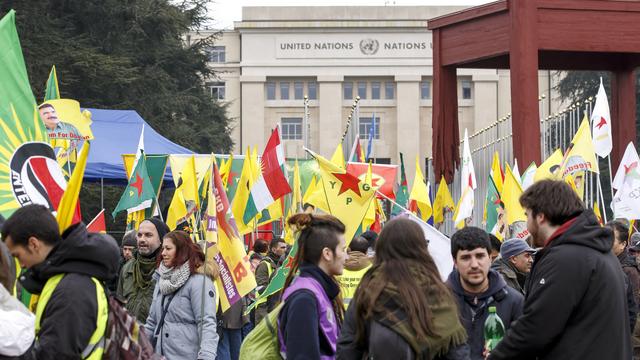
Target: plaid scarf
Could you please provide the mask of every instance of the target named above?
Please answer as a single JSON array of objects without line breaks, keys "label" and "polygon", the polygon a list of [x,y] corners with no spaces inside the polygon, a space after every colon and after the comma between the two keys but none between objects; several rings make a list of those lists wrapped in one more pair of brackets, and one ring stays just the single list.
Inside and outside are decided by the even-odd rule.
[{"label": "plaid scarf", "polygon": [[456,302],[452,299],[437,301],[437,290],[432,287],[420,272],[412,268],[411,270],[413,277],[417,280],[419,288],[424,289],[424,297],[429,300],[429,307],[431,311],[433,324],[432,329],[435,334],[434,336],[419,337],[413,328],[403,305],[401,296],[396,285],[388,282],[377,300],[375,308],[380,309],[374,314],[375,320],[391,329],[403,338],[413,349],[418,359],[432,359],[445,354],[452,348],[465,343],[467,339],[466,331],[459,321]]}]

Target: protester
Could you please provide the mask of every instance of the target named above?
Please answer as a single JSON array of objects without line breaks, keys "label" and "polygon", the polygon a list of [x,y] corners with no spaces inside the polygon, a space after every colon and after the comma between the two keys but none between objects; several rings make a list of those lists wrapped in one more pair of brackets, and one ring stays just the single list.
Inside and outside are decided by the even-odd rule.
[{"label": "protester", "polygon": [[619,220],[612,220],[605,225],[610,228],[614,234],[614,240],[612,246],[612,252],[616,255],[625,274],[625,285],[627,296],[627,300],[629,316],[629,324],[632,334],[636,324],[638,309],[638,289],[640,286],[640,273],[635,258],[630,255],[627,249],[629,234],[629,228],[626,222]]},{"label": "protester", "polygon": [[[260,293],[268,284],[273,273],[277,270],[280,257],[285,254],[287,244],[283,239],[277,238],[270,242],[268,254],[263,259],[256,269],[255,275],[257,286],[257,291]],[[258,324],[274,307],[275,301],[269,302],[269,298],[273,298],[275,294],[266,299],[262,299],[255,309],[255,324]]]},{"label": "protester", "polygon": [[637,263],[639,262],[638,260],[640,253],[640,232],[634,232],[630,237],[630,242],[628,250],[630,255],[635,258]]},{"label": "protester", "polygon": [[375,232],[370,230],[362,233],[361,236],[367,240],[369,244],[367,254],[370,258],[373,258],[375,254],[375,247],[378,236],[379,235]]},{"label": "protester", "polygon": [[67,228],[61,236],[56,220],[47,207],[40,205],[27,205],[16,210],[2,227],[2,238],[13,255],[27,271],[21,275],[19,280],[27,291],[40,296],[37,304],[35,325],[36,341],[26,357],[40,360],[55,359],[101,358],[104,346],[100,341],[104,336],[107,323],[107,299],[101,283],[115,277],[118,265],[119,251],[116,241],[108,235],[88,232],[84,224],[77,224]]},{"label": "protester", "polygon": [[11,295],[4,285],[0,284],[0,325],[0,360],[20,360],[24,359],[23,355],[28,352],[35,338],[35,316],[17,299]]},{"label": "protester", "polygon": [[624,274],[617,260],[611,251],[614,236],[609,228],[601,227],[593,211],[587,210],[572,188],[563,181],[544,180],[531,185],[519,199],[527,217],[527,228],[536,247],[544,247],[536,253],[530,277],[523,314],[489,355],[489,359],[572,359],[588,360],[615,359],[631,359],[631,349],[624,284]]},{"label": "protester", "polygon": [[536,252],[522,239],[515,238],[504,242],[501,247],[500,252],[500,257],[493,262],[491,268],[499,273],[503,278],[508,286],[516,290],[524,296],[525,294],[525,284],[533,262],[533,254]]},{"label": "protester", "polygon": [[497,308],[497,314],[504,324],[506,329],[510,328],[512,324],[521,315],[524,299],[522,295],[507,285],[498,272],[490,269],[491,261],[490,256],[491,246],[488,234],[482,229],[475,227],[466,227],[453,234],[451,238],[451,248],[455,269],[450,273],[447,283],[456,299],[461,321],[467,332],[471,359],[485,359],[483,354],[485,343],[483,327],[485,321],[489,314],[488,309],[491,305]]},{"label": "protester", "polygon": [[[345,227],[341,221],[330,215],[315,215],[300,213],[289,218],[288,223],[300,232],[298,239],[298,249],[291,269],[285,282],[282,300],[284,304],[279,312],[278,333],[281,353],[285,354],[287,359],[327,359],[334,358],[336,354],[336,344],[343,318],[344,307],[340,294],[340,286],[333,277],[342,274],[345,261],[347,257],[344,235]],[[299,276],[295,275],[299,269]]]},{"label": "protester", "polygon": [[423,231],[419,225],[412,221],[404,218],[396,218],[385,225],[377,241],[375,261],[371,269],[365,274],[347,311],[338,344],[338,359],[448,359],[452,360],[469,358],[469,349],[466,343],[466,331],[459,321],[457,308],[451,294],[441,279],[434,261],[428,251]]},{"label": "protester", "polygon": [[123,258],[122,265],[128,261],[133,258],[135,251],[137,247],[137,231],[133,230],[128,230],[124,235],[122,239],[121,249],[122,251],[122,260]]},{"label": "protester", "polygon": [[502,244],[500,240],[494,235],[490,233],[489,236],[490,237],[491,249],[490,256],[492,264],[500,254],[500,252]]},{"label": "protester", "polygon": [[269,246],[268,242],[266,240],[262,239],[257,239],[254,244],[253,248],[253,252],[258,254],[264,257],[268,254]]},{"label": "protester", "polygon": [[149,314],[145,325],[145,329],[157,353],[169,360],[188,359],[215,359],[218,345],[218,335],[216,331],[216,306],[217,300],[214,282],[218,275],[218,265],[214,262],[205,262],[205,255],[201,248],[192,241],[187,233],[182,231],[173,231],[164,235],[161,254],[162,259],[154,276],[157,281]]},{"label": "protester", "polygon": [[139,226],[137,233],[137,249],[132,259],[130,260],[122,267],[117,289],[117,294],[127,300],[125,307],[131,315],[136,317],[139,322],[144,323],[147,318],[153,297],[155,285],[155,280],[153,276],[160,258],[162,240],[169,230],[165,223],[157,218],[149,218],[142,221]]},{"label": "protester", "polygon": [[219,337],[216,360],[238,360],[240,348],[243,338],[243,329],[249,322],[249,317],[244,314],[246,307],[246,299],[242,298],[231,306],[228,310],[222,313],[220,308],[218,311],[218,325],[217,329]]},{"label": "protester", "polygon": [[[7,291],[12,292],[14,288],[16,281],[16,265],[14,257],[11,255],[9,250],[4,242],[0,242],[0,283],[4,286]],[[0,229],[5,222],[5,218],[0,214]]]},{"label": "protester", "polygon": [[367,255],[367,251],[370,243],[363,236],[356,236],[349,245],[348,258],[345,262],[344,270],[342,276],[340,276],[339,281],[341,285],[342,296],[345,308],[347,308],[363,276],[371,266],[371,260]]}]

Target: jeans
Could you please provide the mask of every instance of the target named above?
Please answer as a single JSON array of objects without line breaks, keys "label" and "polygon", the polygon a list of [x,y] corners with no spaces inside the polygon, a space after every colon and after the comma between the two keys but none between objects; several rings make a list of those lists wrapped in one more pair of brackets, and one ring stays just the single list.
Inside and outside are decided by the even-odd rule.
[{"label": "jeans", "polygon": [[242,329],[234,329],[218,328],[220,337],[218,345],[217,354],[217,360],[238,360],[239,356],[240,347],[242,342]]}]

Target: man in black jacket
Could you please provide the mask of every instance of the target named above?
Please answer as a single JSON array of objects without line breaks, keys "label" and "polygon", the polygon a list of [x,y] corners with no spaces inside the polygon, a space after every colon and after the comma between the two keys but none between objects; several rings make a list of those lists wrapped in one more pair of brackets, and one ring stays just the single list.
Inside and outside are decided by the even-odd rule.
[{"label": "man in black jacket", "polygon": [[111,237],[94,233],[88,233],[84,224],[77,224],[70,227],[61,235],[55,218],[47,208],[41,205],[28,205],[17,210],[4,224],[1,231],[3,240],[13,255],[27,271],[20,276],[19,282],[31,293],[40,295],[36,315],[36,331],[37,339],[29,353],[23,358],[40,360],[55,359],[76,359],[85,358],[89,355],[98,357],[101,353],[99,338],[104,335],[107,320],[106,315],[108,308],[102,283],[114,277],[118,269],[119,251],[116,241]]},{"label": "man in black jacket", "polygon": [[523,315],[516,322],[489,356],[490,360],[509,359],[561,359],[572,360],[631,359],[630,334],[625,293],[624,275],[616,257],[611,251],[613,236],[611,230],[600,226],[594,212],[585,209],[583,204],[571,187],[562,181],[544,180],[530,186],[520,198],[520,203],[527,214],[527,226],[536,247],[543,247],[536,255],[530,275]]},{"label": "man in black jacket", "polygon": [[451,249],[454,260],[455,268],[450,274],[446,284],[451,290],[457,301],[460,319],[467,332],[471,358],[473,360],[483,360],[485,343],[484,334],[484,323],[489,314],[488,308],[495,306],[498,314],[507,329],[521,315],[524,299],[522,295],[507,285],[503,278],[494,270],[490,270],[491,260],[490,254],[491,248],[489,234],[477,227],[466,227],[453,234],[451,241]]}]

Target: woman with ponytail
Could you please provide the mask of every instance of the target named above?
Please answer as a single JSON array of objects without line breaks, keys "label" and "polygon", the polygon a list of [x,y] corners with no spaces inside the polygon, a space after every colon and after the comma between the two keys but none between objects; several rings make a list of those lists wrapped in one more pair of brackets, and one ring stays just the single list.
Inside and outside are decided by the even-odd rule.
[{"label": "woman with ponytail", "polygon": [[340,287],[334,277],[342,274],[344,263],[347,258],[345,238],[345,226],[339,219],[329,215],[315,215],[302,213],[292,216],[288,221],[289,225],[298,232],[298,251],[292,263],[292,267],[286,280],[282,297],[283,305],[278,317],[278,335],[282,356],[288,360],[303,359],[334,359],[336,352],[336,344],[344,314],[344,310],[340,292]]},{"label": "woman with ponytail", "polygon": [[466,344],[466,331],[459,321],[456,302],[446,286],[441,280],[438,270],[429,252],[423,230],[417,223],[405,218],[396,218],[386,224],[376,242],[374,263],[370,269],[363,277],[349,306],[338,344],[337,359],[382,359],[465,360],[469,359],[469,349]]}]

